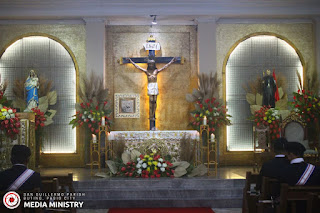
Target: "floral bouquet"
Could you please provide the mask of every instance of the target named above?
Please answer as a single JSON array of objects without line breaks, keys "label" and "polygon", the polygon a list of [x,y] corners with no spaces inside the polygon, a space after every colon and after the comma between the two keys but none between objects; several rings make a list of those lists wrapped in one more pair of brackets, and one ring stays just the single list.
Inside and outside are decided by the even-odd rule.
[{"label": "floral bouquet", "polygon": [[72,125],[72,128],[79,126],[79,127],[83,126],[87,129],[93,134],[98,134],[99,130],[99,126],[104,122],[110,131],[111,121],[111,112],[110,105],[107,101],[108,95],[108,89],[104,88],[102,80],[99,76],[97,76],[92,72],[90,77],[86,76],[81,77],[80,80],[83,85],[79,91],[79,96],[83,103],[76,103],[75,107],[76,109],[76,113],[73,117],[69,124]]},{"label": "floral bouquet", "polygon": [[41,112],[41,110],[37,108],[32,108],[32,110],[35,114],[35,129],[36,131],[41,129],[41,128],[45,126],[46,116],[45,118],[45,113],[43,112]]},{"label": "floral bouquet", "polygon": [[191,114],[191,120],[190,125],[195,129],[199,131],[200,131],[200,126],[203,122],[204,116],[206,116],[209,127],[210,134],[215,133],[218,128],[223,125],[231,125],[230,119],[231,115],[227,114],[227,110],[225,106],[224,106],[214,98],[210,98],[212,99],[207,99],[203,102],[197,101],[195,105],[196,109],[196,110],[192,111]]},{"label": "floral bouquet", "polygon": [[20,125],[20,121],[18,117],[16,115],[16,109],[8,108],[10,107],[0,106],[1,109],[0,114],[0,121],[1,121],[0,125],[0,129],[6,133],[4,134],[12,139],[14,139],[19,132]]},{"label": "floral bouquet", "polygon": [[320,98],[316,95],[309,91],[302,90],[298,90],[298,92],[294,92],[294,100],[291,104],[293,105],[294,109],[294,111],[298,113],[301,117],[303,119],[309,124],[312,120],[315,124],[319,121],[320,117]]},{"label": "floral bouquet", "polygon": [[80,110],[76,111],[76,113],[73,117],[75,118],[69,123],[71,124],[73,128],[77,126],[81,127],[83,125],[87,128],[93,133],[97,134],[99,131],[99,127],[102,123],[102,120],[105,119],[105,125],[109,127],[110,130],[110,124],[111,126],[110,118],[111,110],[109,110],[107,106],[107,102],[99,103],[98,100],[95,104],[94,101],[90,100],[89,102],[80,104],[81,107]]},{"label": "floral bouquet", "polygon": [[273,108],[267,107],[268,106],[263,106],[260,110],[256,111],[254,115],[250,118],[251,121],[252,119],[258,128],[264,125],[264,126],[269,127],[269,133],[272,140],[273,140],[280,137],[280,133],[281,129],[279,125],[280,121],[280,118],[279,111]]},{"label": "floral bouquet", "polygon": [[174,165],[169,161],[164,160],[160,155],[156,155],[153,153],[149,154],[151,155],[140,155],[136,160],[136,161],[127,162],[127,164],[123,166],[117,174],[117,176],[132,177],[141,178],[139,177],[146,178],[152,178],[169,177],[173,178],[174,176],[174,170],[169,168]]}]

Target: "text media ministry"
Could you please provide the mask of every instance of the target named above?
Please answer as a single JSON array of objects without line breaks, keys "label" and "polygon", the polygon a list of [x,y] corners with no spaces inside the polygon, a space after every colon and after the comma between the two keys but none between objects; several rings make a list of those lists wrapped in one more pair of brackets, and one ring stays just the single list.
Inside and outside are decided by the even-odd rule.
[{"label": "text media ministry", "polygon": [[44,202],[34,201],[27,201],[25,202],[24,203],[24,208],[82,208],[84,203],[85,202],[75,201],[52,201],[48,203]]}]

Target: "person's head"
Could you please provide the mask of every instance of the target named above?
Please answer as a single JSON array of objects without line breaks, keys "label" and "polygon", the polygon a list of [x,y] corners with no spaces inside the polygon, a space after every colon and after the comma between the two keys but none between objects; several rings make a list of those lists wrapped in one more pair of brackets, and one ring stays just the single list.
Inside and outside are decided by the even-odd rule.
[{"label": "person's head", "polygon": [[296,158],[303,158],[304,153],[306,149],[305,148],[301,143],[297,142],[288,142],[287,147],[287,151],[288,155],[287,155],[289,160],[292,160]]},{"label": "person's head", "polygon": [[269,71],[268,69],[266,72],[267,75],[270,75],[271,73],[270,69]]},{"label": "person's head", "polygon": [[274,151],[276,155],[281,154],[282,154],[286,155],[287,153],[286,149],[288,141],[284,138],[277,138],[277,139],[273,141],[273,145]]},{"label": "person's head", "polygon": [[151,56],[149,57],[148,58],[147,63],[148,65],[147,70],[151,70],[152,71],[156,69],[156,67],[155,58]]},{"label": "person's head", "polygon": [[14,164],[23,164],[27,165],[30,157],[31,156],[31,152],[29,148],[30,147],[28,147],[24,145],[14,145],[11,151],[11,163]]}]

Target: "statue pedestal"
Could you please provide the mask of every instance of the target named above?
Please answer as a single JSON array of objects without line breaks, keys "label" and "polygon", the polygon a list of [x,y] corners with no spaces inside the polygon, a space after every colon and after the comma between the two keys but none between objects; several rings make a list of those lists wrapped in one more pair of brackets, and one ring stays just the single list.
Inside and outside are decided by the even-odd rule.
[{"label": "statue pedestal", "polygon": [[1,145],[0,154],[3,158],[4,159],[0,159],[3,169],[10,168],[11,166],[10,158],[11,150],[14,145],[25,145],[29,147],[31,151],[31,155],[28,166],[29,168],[34,170],[36,167],[36,156],[40,154],[36,152],[35,130],[35,115],[32,111],[32,113],[28,113],[22,112],[24,113],[17,113],[17,115],[20,119],[20,125],[21,123],[20,131],[16,139],[14,140],[11,139],[4,136],[1,139]]}]

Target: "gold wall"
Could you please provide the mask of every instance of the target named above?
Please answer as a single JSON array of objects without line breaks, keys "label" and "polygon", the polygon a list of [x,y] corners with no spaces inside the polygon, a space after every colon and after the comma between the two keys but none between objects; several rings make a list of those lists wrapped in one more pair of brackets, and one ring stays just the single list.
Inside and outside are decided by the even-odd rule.
[{"label": "gold wall", "polygon": [[[196,26],[153,26],[152,28],[149,26],[108,26],[106,29],[106,62],[105,85],[110,91],[110,99],[113,99],[115,93],[135,93],[140,94],[140,118],[115,118],[112,130],[134,130],[138,131],[149,130],[149,99],[147,95],[147,79],[146,74],[136,68],[131,64],[127,64],[119,65],[118,60],[122,57],[145,57],[149,54],[144,49],[143,45],[151,34],[156,38],[156,42],[160,42],[161,50],[156,52],[156,56],[173,56],[185,58],[185,64],[173,64],[168,68],[158,74],[158,79],[159,91],[156,115],[156,127],[160,130],[183,130],[188,129],[189,115],[192,105],[186,101],[185,95],[198,85],[196,78],[198,70]],[[157,68],[160,68],[166,64],[157,64]],[[145,68],[147,64],[138,64]]]},{"label": "gold wall", "polygon": [[[77,72],[77,77],[82,74],[86,74],[86,33],[84,25],[77,25],[73,24],[67,25],[41,25],[36,24],[28,25],[13,24],[11,25],[0,25],[0,54],[2,55],[6,48],[11,45],[15,41],[26,36],[36,35],[41,36],[46,36],[55,40],[62,44],[72,56],[74,61]],[[84,151],[84,135],[77,128],[77,153],[71,154],[41,154],[40,162],[42,166],[65,167],[78,167],[84,165],[84,159],[83,155]]]},{"label": "gold wall", "polygon": [[[225,98],[225,84],[224,73],[225,65],[233,47],[250,34],[258,34],[263,33],[279,35],[280,36],[291,43],[298,51],[303,60],[302,63],[308,64],[309,67],[305,74],[310,76],[314,70],[315,66],[314,38],[313,25],[308,23],[303,24],[218,24],[217,29],[217,64],[218,76],[223,82],[220,94],[221,98]],[[219,148],[220,154],[220,164],[225,165],[247,165],[253,163],[253,152],[228,152],[227,147],[226,132],[224,128],[224,134],[221,135]]]}]

